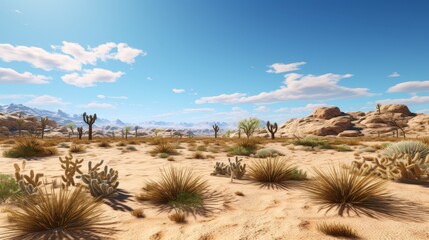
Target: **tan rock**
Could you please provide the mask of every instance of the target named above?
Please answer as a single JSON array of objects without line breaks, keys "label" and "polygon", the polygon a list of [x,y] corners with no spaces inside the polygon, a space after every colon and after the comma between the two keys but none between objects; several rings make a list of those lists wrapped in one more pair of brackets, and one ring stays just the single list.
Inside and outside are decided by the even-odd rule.
[{"label": "tan rock", "polygon": [[337,107],[321,107],[315,109],[312,115],[313,117],[321,119],[325,119],[327,120],[332,118],[337,117],[341,115],[341,112],[339,108]]},{"label": "tan rock", "polygon": [[412,114],[407,106],[403,104],[384,104],[382,105],[381,106],[381,112],[382,114],[389,113],[399,113],[403,115],[401,116],[410,116],[414,115]]},{"label": "tan rock", "polygon": [[358,130],[346,130],[342,132],[337,135],[339,137],[357,137],[362,135],[362,133]]}]

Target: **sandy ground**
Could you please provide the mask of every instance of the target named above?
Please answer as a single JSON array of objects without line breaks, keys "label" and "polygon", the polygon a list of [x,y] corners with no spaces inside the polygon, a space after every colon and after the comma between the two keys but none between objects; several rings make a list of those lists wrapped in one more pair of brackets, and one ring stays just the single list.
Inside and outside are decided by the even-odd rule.
[{"label": "sandy ground", "polygon": [[[317,231],[317,224],[324,222],[337,222],[344,223],[354,228],[363,239],[393,239],[398,240],[429,239],[429,215],[421,221],[383,217],[377,219],[365,216],[351,216],[339,217],[334,210],[326,213],[306,198],[304,191],[298,187],[291,187],[287,189],[265,189],[247,180],[235,180],[232,184],[229,178],[210,176],[215,162],[220,161],[227,162],[226,153],[209,154],[215,155],[215,159],[186,159],[192,154],[188,149],[187,143],[181,143],[180,155],[175,156],[173,162],[150,156],[147,152],[154,147],[143,143],[136,146],[137,151],[124,153],[115,146],[104,149],[91,144],[86,153],[74,154],[75,158],[85,158],[83,170],[86,170],[87,161],[91,160],[97,162],[103,159],[107,165],[119,171],[120,188],[130,195],[113,206],[104,205],[106,219],[116,221],[111,227],[119,231],[111,237],[118,239],[187,239],[191,240],[236,239],[335,239]],[[193,168],[196,173],[204,175],[213,190],[222,194],[213,206],[213,211],[206,216],[189,216],[187,224],[176,224],[168,219],[169,213],[160,211],[159,207],[136,201],[134,196],[140,192],[146,180],[157,177],[161,168],[169,165]],[[324,169],[333,164],[349,163],[355,159],[353,152],[339,152],[332,150],[309,151],[300,148],[293,150],[278,143],[270,143],[265,146],[279,150],[286,154],[292,163],[304,170],[309,171],[313,167]],[[422,209],[429,209],[429,188],[426,186],[388,182],[388,188],[391,194],[402,200],[411,202]],[[27,160],[26,169],[32,169],[38,172],[42,172],[49,178],[62,176],[58,156]],[[13,174],[13,163],[19,163],[23,160],[0,157],[0,172]],[[132,216],[128,210],[143,207],[146,217],[138,219]],[[0,226],[7,224],[6,213],[0,213]],[[68,150],[64,148],[59,148],[60,156],[66,155]],[[234,195],[235,191],[241,191],[245,196]],[[244,158],[243,162],[250,163],[253,158]],[[0,155],[8,147],[2,146],[0,150]],[[410,215],[415,214],[410,210]]]}]

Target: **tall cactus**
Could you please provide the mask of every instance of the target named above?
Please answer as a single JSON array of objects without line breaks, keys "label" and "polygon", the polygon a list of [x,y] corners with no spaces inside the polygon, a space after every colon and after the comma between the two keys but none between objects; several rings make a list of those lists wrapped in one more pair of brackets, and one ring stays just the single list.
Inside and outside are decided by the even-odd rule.
[{"label": "tall cactus", "polygon": [[83,127],[77,127],[77,130],[79,139],[82,139],[83,131]]},{"label": "tall cactus", "polygon": [[83,114],[83,118],[84,122],[88,124],[88,139],[91,140],[92,140],[92,127],[95,122],[97,118],[97,115],[95,114],[91,115],[87,115],[85,111]]},{"label": "tall cactus", "polygon": [[215,137],[216,139],[220,128],[219,127],[217,124],[215,124],[212,126],[215,133]]},{"label": "tall cactus", "polygon": [[138,127],[136,124],[135,129],[135,138],[139,137],[138,136]]},{"label": "tall cactus", "polygon": [[48,122],[48,117],[44,116],[46,117],[41,117],[41,137],[43,140],[44,136],[44,133],[46,126]]},{"label": "tall cactus", "polygon": [[379,116],[380,114],[381,116],[381,106],[382,106],[379,102],[377,105],[376,103],[376,108]]},{"label": "tall cactus", "polygon": [[20,113],[19,112],[18,119],[16,119],[16,122],[18,126],[18,129],[19,137],[23,136],[22,135],[22,127],[25,121],[24,120],[22,117],[22,114]]},{"label": "tall cactus", "polygon": [[271,124],[270,121],[267,121],[267,125],[266,123],[267,128],[271,135],[271,139],[275,139],[275,133],[277,132],[278,128],[278,127],[277,123]]},{"label": "tall cactus", "polygon": [[127,138],[131,128],[130,126],[126,126],[123,128],[125,132],[125,138],[127,141]]}]

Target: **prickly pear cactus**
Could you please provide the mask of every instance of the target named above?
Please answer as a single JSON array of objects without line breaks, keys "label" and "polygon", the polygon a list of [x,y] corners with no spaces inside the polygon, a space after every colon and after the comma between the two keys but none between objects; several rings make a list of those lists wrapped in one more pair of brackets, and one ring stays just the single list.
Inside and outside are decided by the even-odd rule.
[{"label": "prickly pear cactus", "polygon": [[[38,191],[38,187],[42,184],[41,177],[43,177],[43,173],[39,173],[35,174],[33,170],[31,170],[29,175],[21,173],[21,169],[18,164],[14,163],[15,173],[15,178],[21,191],[25,194],[28,195],[32,195],[37,193]],[[23,162],[22,167],[24,170],[25,166],[25,162]]]},{"label": "prickly pear cactus", "polygon": [[119,184],[118,179],[118,171],[111,168],[109,170],[108,166],[105,166],[103,171],[99,172],[98,169],[102,162],[96,165],[93,169],[89,163],[89,168],[93,170],[88,173],[81,176],[83,181],[89,188],[91,195],[98,198],[110,198],[118,196],[117,188]]},{"label": "prickly pear cactus", "polygon": [[63,182],[61,187],[65,188],[71,186],[75,186],[75,180],[74,182],[75,175],[76,173],[83,174],[80,169],[83,159],[75,159],[73,162],[73,157],[70,153],[70,155],[65,157],[64,161],[60,156],[59,159],[62,164],[61,163],[61,168],[64,169],[64,175],[61,176]]},{"label": "prickly pear cactus", "polygon": [[238,159],[237,155],[235,158],[235,162],[230,162],[232,161],[228,158],[230,165],[231,174],[233,174],[236,179],[241,179],[244,175],[246,172],[246,164],[242,165],[241,164],[242,159]]},{"label": "prickly pear cactus", "polygon": [[213,175],[229,175],[230,173],[230,167],[224,163],[220,162],[216,162],[215,167],[214,165],[214,170],[212,174]]}]

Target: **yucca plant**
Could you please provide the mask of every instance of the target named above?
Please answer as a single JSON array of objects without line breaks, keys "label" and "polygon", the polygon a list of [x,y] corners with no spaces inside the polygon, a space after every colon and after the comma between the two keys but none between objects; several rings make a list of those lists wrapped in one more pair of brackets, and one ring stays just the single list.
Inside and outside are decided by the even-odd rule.
[{"label": "yucca plant", "polygon": [[298,180],[305,179],[305,173],[298,170],[289,163],[285,157],[274,157],[276,158],[258,159],[254,160],[249,166],[248,175],[251,179],[262,184],[267,186],[268,188],[273,187],[285,187],[285,182],[289,180]]},{"label": "yucca plant", "polygon": [[6,157],[15,158],[20,158],[20,157],[24,158],[31,157],[41,157],[54,155],[58,152],[56,148],[52,147],[45,147],[42,142],[41,142],[36,139],[32,138],[22,138],[24,139],[17,140],[17,141],[13,147],[9,150],[6,151],[2,154]]},{"label": "yucca plant", "polygon": [[361,176],[361,175],[349,173],[348,169],[331,167],[328,171],[321,171],[317,168],[313,168],[315,178],[307,182],[304,186],[304,190],[306,190],[311,200],[320,205],[321,205],[320,210],[325,208],[327,212],[334,208],[338,209],[338,214],[342,217],[345,211],[349,214],[350,210],[354,212],[358,215],[362,213],[369,216],[373,216],[372,212],[377,211],[381,208],[383,204],[388,202],[389,196],[386,191],[385,181],[370,175]]},{"label": "yucca plant", "polygon": [[84,238],[96,233],[101,226],[106,224],[102,218],[102,211],[100,207],[101,202],[96,201],[87,195],[82,187],[79,187],[69,191],[61,188],[58,193],[52,189],[49,194],[46,190],[39,193],[30,197],[21,197],[19,200],[18,208],[9,208],[5,210],[9,215],[8,218],[10,222],[6,227],[9,230],[0,234],[3,237],[8,237],[12,239],[76,239],[79,234],[90,234]]},{"label": "yucca plant", "polygon": [[177,154],[177,151],[174,146],[165,140],[161,139],[157,141],[154,149],[149,152],[153,155],[156,155],[162,153],[170,155],[175,154]]},{"label": "yucca plant", "polygon": [[173,167],[161,169],[161,177],[157,180],[149,180],[144,188],[145,192],[140,196],[139,200],[147,200],[155,204],[164,204],[176,209],[193,210],[202,207],[204,203],[205,196],[208,190],[208,184],[206,180],[204,180],[202,176],[195,175],[192,170],[183,168],[177,169]]},{"label": "yucca plant", "polygon": [[399,141],[401,142],[392,143],[387,146],[383,151],[382,154],[385,156],[390,157],[394,157],[402,154],[407,155],[414,157],[416,153],[420,153],[420,157],[422,158],[426,158],[426,157],[429,153],[429,145],[424,144],[420,141]]},{"label": "yucca plant", "polygon": [[317,225],[317,229],[327,235],[335,237],[355,238],[358,238],[356,231],[352,228],[346,225],[339,223],[332,223],[330,224],[324,223]]}]

